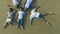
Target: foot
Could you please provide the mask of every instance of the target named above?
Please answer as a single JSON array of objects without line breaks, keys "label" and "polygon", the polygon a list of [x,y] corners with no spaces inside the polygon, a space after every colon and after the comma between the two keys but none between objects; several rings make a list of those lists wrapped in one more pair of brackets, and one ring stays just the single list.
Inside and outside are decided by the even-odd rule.
[{"label": "foot", "polygon": [[6,29],[6,26],[2,27],[5,29]]},{"label": "foot", "polygon": [[24,31],[25,29],[25,27],[23,26]]},{"label": "foot", "polygon": [[47,24],[47,25],[51,25],[48,21]]},{"label": "foot", "polygon": [[6,6],[10,6],[12,5],[8,5]]},{"label": "foot", "polygon": [[46,22],[48,26],[50,25],[48,24],[50,23]]},{"label": "foot", "polygon": [[54,13],[52,11],[48,13],[51,15]]},{"label": "foot", "polygon": [[7,23],[3,25],[5,26],[2,28],[5,28],[5,30],[8,25],[8,23]]}]

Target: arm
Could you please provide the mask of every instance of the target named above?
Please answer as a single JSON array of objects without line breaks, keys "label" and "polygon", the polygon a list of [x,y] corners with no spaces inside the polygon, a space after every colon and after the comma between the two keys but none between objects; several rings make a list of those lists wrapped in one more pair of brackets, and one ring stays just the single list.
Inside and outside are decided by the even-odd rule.
[{"label": "arm", "polygon": [[19,14],[20,13],[17,13],[16,18],[18,18]]},{"label": "arm", "polygon": [[40,6],[38,6],[34,9],[37,10],[38,10],[39,7],[40,9]]},{"label": "arm", "polygon": [[19,14],[17,14],[16,18],[18,18]]}]

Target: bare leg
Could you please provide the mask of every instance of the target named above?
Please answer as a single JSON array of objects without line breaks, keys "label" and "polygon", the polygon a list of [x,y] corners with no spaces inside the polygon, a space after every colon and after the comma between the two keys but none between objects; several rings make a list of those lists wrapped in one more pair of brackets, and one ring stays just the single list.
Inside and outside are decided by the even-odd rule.
[{"label": "bare leg", "polygon": [[4,29],[5,28],[9,25],[8,22],[4,25]]},{"label": "bare leg", "polygon": [[45,16],[49,15],[53,15],[55,13],[52,12],[48,12],[50,13],[44,13]]},{"label": "bare leg", "polygon": [[47,25],[52,25],[44,18],[40,20],[44,21]]},{"label": "bare leg", "polygon": [[33,18],[30,20],[31,24],[32,26],[33,24],[33,19],[35,18]]}]

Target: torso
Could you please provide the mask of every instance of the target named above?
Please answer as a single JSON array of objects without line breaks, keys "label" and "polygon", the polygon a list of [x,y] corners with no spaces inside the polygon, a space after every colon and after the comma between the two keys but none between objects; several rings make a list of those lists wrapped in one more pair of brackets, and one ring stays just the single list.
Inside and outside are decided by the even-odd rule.
[{"label": "torso", "polygon": [[14,12],[8,12],[8,14],[7,12],[8,18],[13,18],[13,14],[16,12],[12,11]]},{"label": "torso", "polygon": [[24,13],[25,15],[24,11],[19,11],[18,14],[19,14],[18,19],[23,19]]},{"label": "torso", "polygon": [[31,15],[30,16],[38,18],[40,14],[39,12],[35,12],[35,10],[34,8],[31,12]]}]

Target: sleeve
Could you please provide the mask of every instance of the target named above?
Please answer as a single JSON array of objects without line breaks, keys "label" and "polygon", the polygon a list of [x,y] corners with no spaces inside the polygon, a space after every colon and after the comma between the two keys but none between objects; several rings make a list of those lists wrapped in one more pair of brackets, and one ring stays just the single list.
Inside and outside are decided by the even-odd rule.
[{"label": "sleeve", "polygon": [[30,12],[32,13],[35,12],[36,9],[34,9]]},{"label": "sleeve", "polygon": [[15,13],[15,9],[13,12]]},{"label": "sleeve", "polygon": [[15,12],[15,10],[13,10],[13,15]]}]

